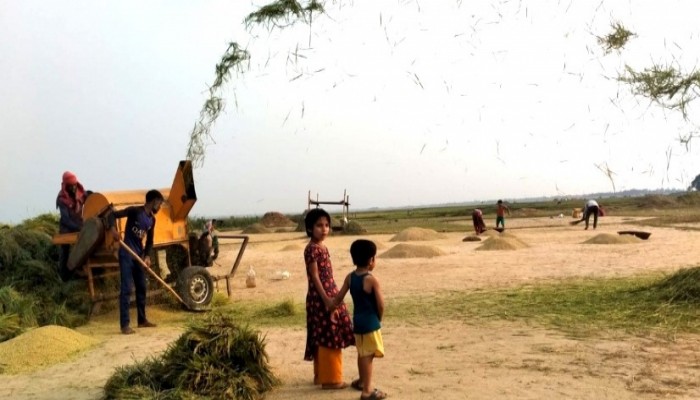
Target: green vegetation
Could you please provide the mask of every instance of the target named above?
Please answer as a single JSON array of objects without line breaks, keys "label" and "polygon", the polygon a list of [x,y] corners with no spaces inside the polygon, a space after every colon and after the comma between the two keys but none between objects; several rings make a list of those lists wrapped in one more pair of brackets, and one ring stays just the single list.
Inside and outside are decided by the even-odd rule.
[{"label": "green vegetation", "polygon": [[80,325],[86,321],[90,303],[88,299],[86,284],[83,280],[64,282],[60,279],[57,268],[58,258],[58,247],[51,243],[51,236],[57,232],[58,222],[57,216],[50,214],[45,214],[27,220],[16,226],[4,226],[0,231],[0,342],[21,334],[26,328],[54,324],[72,327]]},{"label": "green vegetation", "polygon": [[598,43],[603,47],[606,54],[611,52],[613,50],[621,50],[626,44],[631,37],[636,36],[634,33],[626,29],[622,24],[618,22],[614,22],[611,26],[612,32],[602,37],[598,37]]},{"label": "green vegetation", "polygon": [[613,332],[670,336],[679,332],[700,332],[700,267],[682,271],[668,277],[646,276],[617,279],[576,279],[560,283],[535,285],[484,292],[452,292],[448,294],[428,297],[394,299],[388,309],[386,317],[418,322],[422,319],[441,320],[471,320],[475,318],[495,318],[511,320],[523,320],[564,331],[574,336],[582,336]]},{"label": "green vegetation", "polygon": [[[448,320],[500,319],[525,321],[561,330],[573,336],[583,336],[614,333],[670,336],[682,332],[700,332],[700,267],[678,271],[670,276],[650,275],[611,279],[573,279],[558,283],[551,283],[485,291],[455,291],[443,294],[390,298],[385,319],[418,325]],[[303,326],[305,322],[304,306],[288,300],[280,303],[257,302],[223,306],[217,310],[241,321],[255,321],[257,326]]]}]

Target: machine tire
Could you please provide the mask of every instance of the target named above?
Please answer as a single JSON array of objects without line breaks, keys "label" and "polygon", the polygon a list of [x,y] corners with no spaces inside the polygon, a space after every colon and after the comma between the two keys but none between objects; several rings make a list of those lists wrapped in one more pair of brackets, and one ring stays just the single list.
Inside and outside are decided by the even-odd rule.
[{"label": "machine tire", "polygon": [[204,267],[196,266],[191,266],[182,270],[179,274],[177,284],[177,291],[188,309],[196,311],[206,310],[211,302],[214,292],[214,282],[209,272]]}]

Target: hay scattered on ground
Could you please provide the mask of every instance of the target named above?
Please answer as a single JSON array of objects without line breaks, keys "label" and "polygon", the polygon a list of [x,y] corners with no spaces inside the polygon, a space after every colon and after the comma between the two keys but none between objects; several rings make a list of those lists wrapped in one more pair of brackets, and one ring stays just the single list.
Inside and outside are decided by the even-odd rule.
[{"label": "hay scattered on ground", "polygon": [[445,254],[440,248],[433,246],[409,244],[400,243],[396,245],[379,256],[382,258],[430,258],[443,255]]},{"label": "hay scattered on ground", "polygon": [[528,245],[518,238],[511,234],[500,234],[497,236],[492,236],[481,245],[474,250],[484,250],[488,251],[495,250],[515,250],[524,248],[529,247]]},{"label": "hay scattered on ground", "polygon": [[243,230],[242,233],[246,234],[265,233],[271,233],[272,231],[263,225],[259,223],[254,223]]},{"label": "hay scattered on ground", "polygon": [[693,267],[695,268],[682,269],[664,279],[651,287],[650,289],[658,291],[662,293],[663,297],[671,302],[679,302],[700,303],[700,267]]},{"label": "hay scattered on ground", "polygon": [[300,244],[289,244],[285,246],[279,251],[297,251],[302,250],[304,249],[304,245]]},{"label": "hay scattered on ground", "polygon": [[464,242],[474,242],[481,241],[481,238],[475,235],[470,235],[465,237],[461,240]]},{"label": "hay scattered on ground", "polygon": [[29,372],[64,361],[72,356],[97,344],[97,340],[65,327],[54,325],[48,325],[30,330],[23,334],[7,341],[0,343],[0,372],[11,374]]},{"label": "hay scattered on ground", "polygon": [[393,242],[402,241],[423,241],[436,240],[444,238],[445,236],[435,231],[436,230],[415,227],[411,227],[403,230],[389,240]]},{"label": "hay scattered on ground", "polygon": [[632,235],[622,235],[606,233],[601,233],[583,242],[585,244],[624,244],[638,243],[642,240]]},{"label": "hay scattered on ground", "polygon": [[293,227],[297,224],[293,220],[278,212],[268,212],[263,215],[260,223],[268,228],[283,227]]}]

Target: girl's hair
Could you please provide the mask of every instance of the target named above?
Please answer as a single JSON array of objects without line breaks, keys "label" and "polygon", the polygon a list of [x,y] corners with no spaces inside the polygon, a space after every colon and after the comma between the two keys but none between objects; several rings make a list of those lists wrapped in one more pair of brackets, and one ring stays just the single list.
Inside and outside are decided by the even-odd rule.
[{"label": "girl's hair", "polygon": [[316,208],[311,210],[306,214],[305,219],[305,225],[306,233],[308,237],[313,237],[313,228],[318,220],[325,217],[328,221],[330,225],[331,221],[331,216],[324,210],[320,208]]}]

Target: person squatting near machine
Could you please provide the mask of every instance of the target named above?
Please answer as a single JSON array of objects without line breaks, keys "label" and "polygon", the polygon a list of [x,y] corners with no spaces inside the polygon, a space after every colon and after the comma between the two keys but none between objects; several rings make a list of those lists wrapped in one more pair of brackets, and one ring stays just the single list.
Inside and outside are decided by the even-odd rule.
[{"label": "person squatting near machine", "polygon": [[205,223],[203,231],[198,240],[198,252],[201,266],[209,267],[212,266],[214,262],[218,257],[219,253],[219,245],[218,236],[215,231],[215,226],[216,220],[209,220]]},{"label": "person squatting near machine", "polygon": [[[56,199],[56,207],[59,211],[60,215],[59,224],[59,233],[70,233],[79,232],[83,226],[83,207],[88,194],[80,182],[75,174],[69,171],[65,171],[62,176],[61,188]],[[71,276],[71,272],[67,266],[68,260],[70,253],[70,244],[65,244],[60,246],[59,268],[59,275],[63,281],[69,280]]]},{"label": "person squatting near machine", "polygon": [[[149,268],[151,264],[150,253],[153,246],[154,232],[156,220],[155,216],[159,211],[164,200],[163,194],[156,190],[151,190],[146,193],[144,205],[130,207],[110,213],[108,217],[108,229],[111,229],[114,240],[118,243],[121,239],[116,226],[116,219],[126,217],[127,219],[124,231],[124,243],[143,260]],[[138,328],[145,328],[157,326],[146,318],[146,305],[147,283],[144,269],[133,258],[126,249],[120,247],[118,254],[121,281],[119,298],[120,314],[120,325],[122,334],[132,334],[136,332],[130,327],[129,305],[132,286],[135,287]],[[146,239],[145,245],[142,241]]]}]

